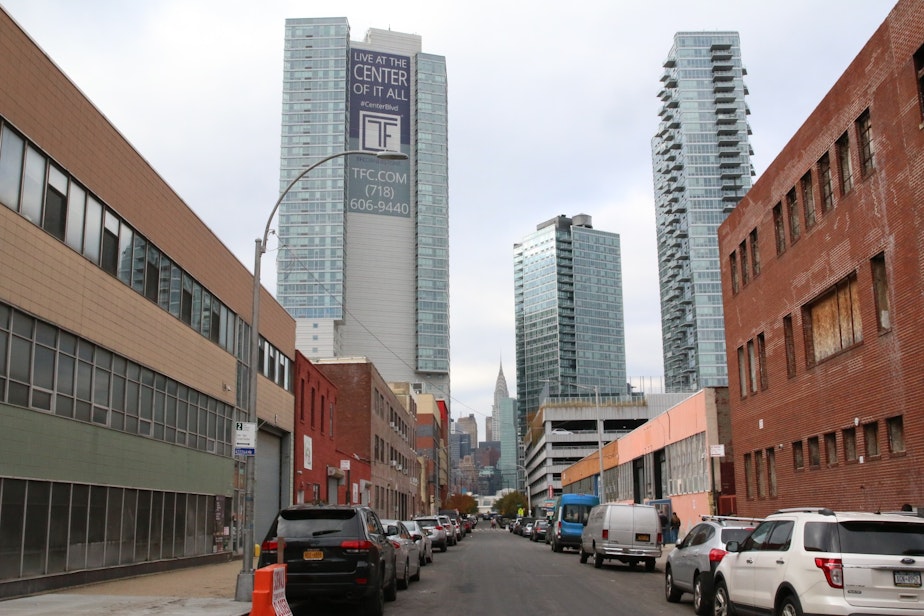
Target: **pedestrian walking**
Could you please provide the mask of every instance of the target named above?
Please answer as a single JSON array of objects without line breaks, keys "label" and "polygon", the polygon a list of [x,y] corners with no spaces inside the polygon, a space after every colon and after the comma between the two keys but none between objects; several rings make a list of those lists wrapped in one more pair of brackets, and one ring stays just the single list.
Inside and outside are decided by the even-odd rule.
[{"label": "pedestrian walking", "polygon": [[679,535],[679,530],[681,525],[681,521],[679,517],[676,512],[673,512],[671,516],[670,526],[671,532],[671,543],[676,543],[678,539]]}]

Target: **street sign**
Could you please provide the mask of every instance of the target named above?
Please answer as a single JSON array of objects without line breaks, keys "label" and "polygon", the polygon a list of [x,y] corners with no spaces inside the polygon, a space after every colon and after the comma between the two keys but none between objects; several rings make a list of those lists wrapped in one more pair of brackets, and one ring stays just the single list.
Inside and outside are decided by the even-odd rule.
[{"label": "street sign", "polygon": [[716,445],[710,445],[710,457],[725,457],[725,448],[724,444],[718,444]]},{"label": "street sign", "polygon": [[340,470],[345,471],[349,471],[350,469],[350,460],[348,459],[344,459],[340,460]]},{"label": "street sign", "polygon": [[234,456],[255,456],[256,440],[256,423],[250,422],[236,422],[235,430],[234,451]]}]

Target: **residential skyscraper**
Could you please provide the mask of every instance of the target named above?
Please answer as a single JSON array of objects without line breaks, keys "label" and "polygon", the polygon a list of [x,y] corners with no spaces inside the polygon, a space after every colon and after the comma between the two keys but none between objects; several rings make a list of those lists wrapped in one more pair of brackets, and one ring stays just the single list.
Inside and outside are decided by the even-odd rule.
[{"label": "residential skyscraper", "polygon": [[704,387],[719,387],[728,385],[717,228],[751,186],[752,169],[747,106],[738,34],[734,32],[677,32],[662,73],[660,122],[652,146],[662,323],[662,335],[666,392],[694,391]]},{"label": "residential skyscraper", "polygon": [[514,276],[517,397],[518,404],[517,423],[520,436],[525,433],[527,417],[537,410],[542,389],[551,382],[564,391],[593,395],[594,387],[603,395],[624,395],[627,389],[620,242],[619,234],[593,229],[591,216],[580,214],[571,218],[561,215],[537,225],[536,230],[514,246]]},{"label": "residential skyscraper", "polygon": [[430,392],[449,400],[449,314],[447,92],[445,57],[421,52],[421,36],[371,28],[362,41],[351,41],[349,22],[343,18],[292,18],[286,20],[280,182],[284,187],[306,167],[330,155],[349,150],[400,150],[410,157],[405,161],[385,161],[361,154],[336,158],[313,170],[283,201],[278,218],[277,298],[296,320],[296,347],[310,359],[363,355],[370,359],[388,382],[410,382],[416,392]]}]

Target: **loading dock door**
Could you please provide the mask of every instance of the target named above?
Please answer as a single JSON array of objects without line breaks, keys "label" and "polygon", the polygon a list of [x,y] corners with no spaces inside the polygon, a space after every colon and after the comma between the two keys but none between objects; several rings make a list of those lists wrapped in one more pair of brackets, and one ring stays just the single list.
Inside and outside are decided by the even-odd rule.
[{"label": "loading dock door", "polygon": [[281,472],[281,440],[278,436],[259,430],[257,435],[256,466],[255,470],[254,537],[255,543],[261,543],[275,516],[282,507],[280,498],[281,490],[280,482]]}]

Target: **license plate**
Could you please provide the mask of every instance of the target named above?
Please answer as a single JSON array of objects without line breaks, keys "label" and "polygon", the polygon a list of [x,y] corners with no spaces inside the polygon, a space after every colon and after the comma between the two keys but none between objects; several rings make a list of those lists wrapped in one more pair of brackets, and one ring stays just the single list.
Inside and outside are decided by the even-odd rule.
[{"label": "license plate", "polygon": [[650,534],[636,534],[636,541],[641,542],[649,542],[650,540]]},{"label": "license plate", "polygon": [[922,587],[922,580],[921,573],[916,571],[893,571],[893,578],[895,586],[900,587]]},{"label": "license plate", "polygon": [[303,553],[303,560],[323,560],[323,551],[317,550],[305,550]]}]

